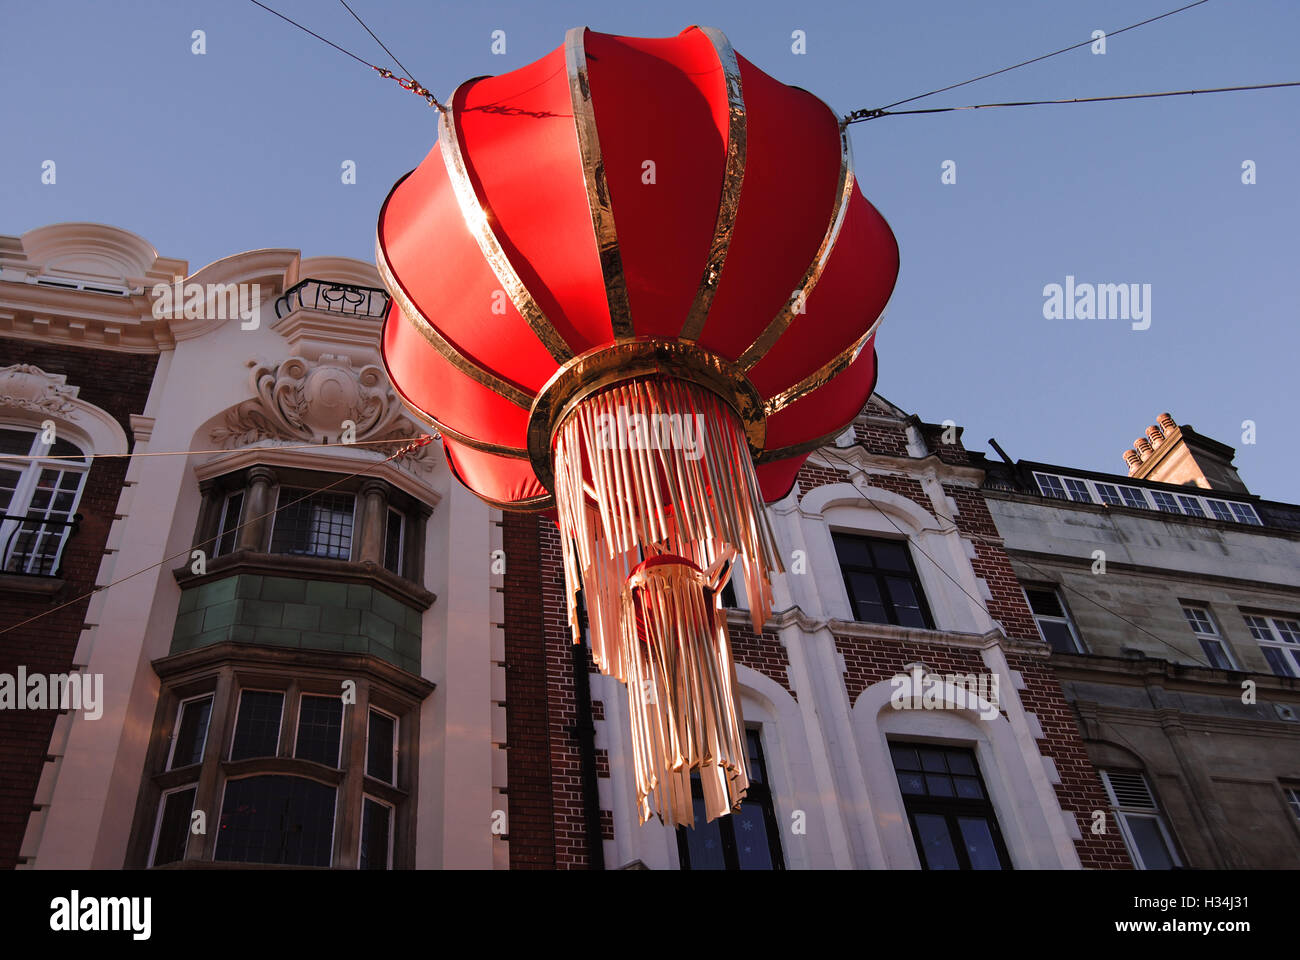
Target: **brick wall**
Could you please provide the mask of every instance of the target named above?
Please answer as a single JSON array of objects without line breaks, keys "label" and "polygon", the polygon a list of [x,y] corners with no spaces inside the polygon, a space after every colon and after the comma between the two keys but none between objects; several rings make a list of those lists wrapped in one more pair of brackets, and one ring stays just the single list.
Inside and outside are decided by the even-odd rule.
[{"label": "brick wall", "polygon": [[[31,673],[68,673],[89,605],[88,591],[93,589],[126,472],[125,459],[94,461],[77,509],[84,519],[64,549],[61,571],[65,586],[51,597],[0,590],[0,632],[37,615],[41,619],[0,634],[0,673],[14,674],[21,663]],[[68,385],[79,387],[78,399],[103,408],[117,420],[131,441],[130,414],[142,414],[157,363],[157,356],[121,353],[6,339],[0,341],[0,366],[22,363],[33,364],[48,373],[66,375]],[[0,712],[0,861],[0,869],[14,868],[57,715],[54,711],[5,711]]]},{"label": "brick wall", "polygon": [[[1023,654],[1008,654],[1009,667],[1021,673],[1027,687],[1019,693],[1025,709],[1037,715],[1045,737],[1037,742],[1041,753],[1053,759],[1061,780],[1054,788],[1063,811],[1077,813],[1082,837],[1074,842],[1084,868],[1121,869],[1133,866],[1115,829],[1100,779],[1087,756],[1076,720],[1047,661]],[[972,541],[976,556],[970,560],[975,574],[987,583],[991,597],[984,606],[1009,637],[1041,643],[1040,636],[981,490],[945,483],[943,492],[957,504],[953,519],[963,537]],[[907,663],[921,661],[936,673],[984,673],[987,668],[977,651],[944,645],[836,636],[836,647],[845,659],[845,689],[851,704],[868,686],[901,672]],[[869,483],[912,500],[928,512],[934,510],[920,483],[910,476],[871,474]],[[942,462],[964,464],[970,461],[959,440],[949,444],[941,444],[942,427],[922,430]],[[799,474],[801,493],[825,483],[842,482],[848,475],[807,465]],[[858,425],[859,440],[875,453],[891,453],[891,445],[880,437],[885,428],[874,427],[869,432]],[[1092,810],[1107,810],[1111,831],[1097,836],[1089,831]],[[900,421],[897,435],[905,437],[905,427]]]},{"label": "brick wall", "polygon": [[797,699],[789,680],[789,663],[787,651],[777,636],[769,632],[755,634],[750,626],[729,624],[729,635],[735,662],[751,668],[776,681]]},{"label": "brick wall", "polygon": [[[1074,844],[1084,868],[1130,869],[1132,864],[1121,838],[1099,777],[1086,753],[1076,719],[1048,662],[1032,656],[1007,654],[1010,668],[1021,673],[1027,687],[1019,692],[1023,707],[1037,716],[1045,736],[1038,744],[1041,753],[1052,758],[1061,779],[1055,790],[1062,809],[1069,813],[1075,813],[1082,835]],[[1091,834],[1092,813],[1095,809],[1105,811],[1108,833]]]},{"label": "brick wall", "polygon": [[554,824],[552,802],[547,664],[543,622],[539,527],[545,521],[532,514],[504,513],[503,518],[503,548],[507,559],[504,586],[508,809],[511,869],[549,869],[555,866]]}]

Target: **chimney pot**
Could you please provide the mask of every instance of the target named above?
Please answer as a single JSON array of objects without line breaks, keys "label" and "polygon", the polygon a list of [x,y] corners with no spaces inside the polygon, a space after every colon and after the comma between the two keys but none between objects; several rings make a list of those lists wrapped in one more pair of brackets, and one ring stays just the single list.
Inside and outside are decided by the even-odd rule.
[{"label": "chimney pot", "polygon": [[1177,425],[1171,416],[1168,412],[1163,412],[1156,417],[1158,423],[1165,433],[1172,431]]},{"label": "chimney pot", "polygon": [[1134,449],[1130,448],[1124,451],[1123,456],[1129,468],[1129,476],[1133,475],[1139,468],[1141,463],[1141,458]]},{"label": "chimney pot", "polygon": [[1146,431],[1146,435],[1154,450],[1158,449],[1164,440],[1164,435],[1159,426],[1155,425],[1150,425]]},{"label": "chimney pot", "polygon": [[1153,453],[1153,449],[1151,443],[1144,437],[1140,437],[1135,441],[1134,445],[1140,456],[1143,461],[1147,460]]}]

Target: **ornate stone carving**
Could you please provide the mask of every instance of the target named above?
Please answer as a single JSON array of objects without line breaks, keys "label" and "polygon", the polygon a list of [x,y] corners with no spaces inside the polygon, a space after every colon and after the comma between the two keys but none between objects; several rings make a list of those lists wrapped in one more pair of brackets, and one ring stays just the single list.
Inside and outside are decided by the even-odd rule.
[{"label": "ornate stone carving", "polygon": [[77,406],[72,402],[77,396],[79,387],[66,385],[66,376],[47,373],[38,367],[30,364],[18,364],[0,369],[0,405],[10,405],[37,412],[65,416],[73,412]]},{"label": "ornate stone carving", "polygon": [[[353,442],[367,441],[365,448],[389,455],[397,451],[401,443],[426,432],[408,421],[401,401],[392,390],[381,367],[371,364],[354,370],[348,357],[322,354],[317,362],[294,356],[274,366],[250,362],[250,383],[255,397],[227,410],[223,423],[211,432],[213,442],[229,449],[266,441],[281,443],[337,443],[343,439],[347,420],[354,424]],[[401,458],[411,466],[427,457],[428,447],[423,447]],[[432,461],[422,465],[431,470]]]}]

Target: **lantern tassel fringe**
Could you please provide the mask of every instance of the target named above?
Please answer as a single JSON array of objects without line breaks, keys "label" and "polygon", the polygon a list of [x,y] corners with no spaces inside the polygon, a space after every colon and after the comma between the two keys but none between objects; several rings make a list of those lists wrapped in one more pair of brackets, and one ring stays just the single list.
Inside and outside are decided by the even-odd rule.
[{"label": "lantern tassel fringe", "polygon": [[772,607],[770,576],[782,568],[743,430],[733,411],[717,395],[687,382],[648,378],[615,386],[580,402],[556,431],[554,444],[555,488],[573,641],[582,642],[578,592],[586,609],[593,660],[601,671],[627,684],[641,822],[655,814],[687,827],[695,823],[690,774],[700,775],[708,821],[735,810],[748,787],[744,732],[727,624],[718,594],[737,564],[742,567],[754,630],[760,633]]}]

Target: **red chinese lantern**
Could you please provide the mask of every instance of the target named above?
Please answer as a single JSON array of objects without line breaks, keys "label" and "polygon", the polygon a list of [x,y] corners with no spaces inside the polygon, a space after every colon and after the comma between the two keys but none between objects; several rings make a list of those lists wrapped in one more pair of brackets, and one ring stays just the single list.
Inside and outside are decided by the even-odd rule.
[{"label": "red chinese lantern", "polygon": [[379,216],[376,260],[394,301],[383,332],[384,362],[404,399],[438,426],[451,470],[475,494],[501,509],[553,511],[561,531],[570,614],[578,642],[577,592],[584,591],[594,661],[628,685],[640,813],[692,824],[691,772],[701,774],[709,820],[736,808],[748,785],[743,730],[725,619],[717,596],[735,564],[742,570],[754,626],[759,631],[771,610],[770,577],[783,566],[762,505],[785,496],[807,454],[840,433],[862,408],[876,383],[873,336],[896,279],[899,253],[891,230],[854,184],[847,136],[832,110],[808,92],[779,83],[734,52],[722,32],[694,26],[671,38],[645,40],[571,29],[563,46],[523,69],[461,84],[442,116],[438,143],[423,163],[394,186]]}]

